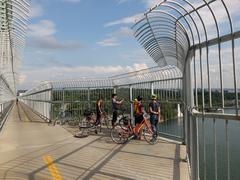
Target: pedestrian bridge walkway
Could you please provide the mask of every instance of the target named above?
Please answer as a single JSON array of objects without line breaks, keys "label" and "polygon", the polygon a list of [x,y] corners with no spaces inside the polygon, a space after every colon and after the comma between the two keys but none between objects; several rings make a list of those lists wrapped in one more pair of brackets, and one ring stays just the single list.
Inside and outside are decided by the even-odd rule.
[{"label": "pedestrian bridge walkway", "polygon": [[68,180],[77,179],[161,179],[188,180],[189,176],[187,163],[183,161],[186,155],[185,146],[159,139],[159,143],[155,145],[150,145],[143,141],[132,141],[123,145],[118,145],[112,142],[108,134],[92,135],[86,138],[74,138],[72,134],[61,126],[49,126],[47,123],[25,106],[19,104],[14,106],[0,134],[0,179],[33,179],[37,180],[56,179],[64,179]]}]

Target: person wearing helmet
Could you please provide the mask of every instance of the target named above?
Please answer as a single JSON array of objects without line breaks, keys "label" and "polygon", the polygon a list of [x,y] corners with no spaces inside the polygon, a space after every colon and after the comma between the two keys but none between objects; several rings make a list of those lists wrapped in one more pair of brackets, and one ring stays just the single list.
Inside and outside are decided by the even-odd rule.
[{"label": "person wearing helmet", "polygon": [[[142,96],[138,96],[134,102],[134,111],[135,123],[136,129],[140,127],[137,126],[139,126],[143,119],[144,109],[142,103],[142,98],[143,100]],[[141,133],[135,135],[138,136],[139,140],[141,137]],[[137,130],[136,131],[137,133]]]},{"label": "person wearing helmet", "polygon": [[157,96],[153,94],[151,98],[151,101],[149,105],[150,121],[152,129],[154,133],[153,134],[153,138],[157,138],[158,133],[157,130],[158,129],[157,126],[160,122],[160,104],[155,100],[157,100]]}]

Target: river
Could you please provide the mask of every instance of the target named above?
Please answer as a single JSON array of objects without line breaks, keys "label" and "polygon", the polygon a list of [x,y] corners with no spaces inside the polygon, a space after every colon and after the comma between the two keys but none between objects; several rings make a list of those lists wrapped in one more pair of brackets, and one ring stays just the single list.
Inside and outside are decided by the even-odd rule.
[{"label": "river", "polygon": [[[204,179],[204,167],[206,171],[206,179],[211,180],[215,179],[215,171],[214,138],[214,124],[212,119],[205,118],[205,120],[197,119],[198,123],[198,128],[199,134],[198,132],[199,142],[199,153],[200,179]],[[228,120],[228,130],[229,148],[230,178],[233,180],[240,180],[240,145],[239,141],[240,135],[240,121]],[[216,149],[217,157],[217,180],[227,180],[227,167],[226,138],[226,121],[221,119],[216,119],[216,143],[217,151]],[[174,136],[181,137],[183,136],[183,128],[182,117],[177,119],[169,120],[160,124],[159,129],[160,132],[169,134],[173,134]],[[206,163],[204,166],[204,153],[203,138],[205,141],[205,151]],[[232,113],[232,110],[228,110],[224,113]],[[205,135],[205,139],[203,133],[203,131]]]}]

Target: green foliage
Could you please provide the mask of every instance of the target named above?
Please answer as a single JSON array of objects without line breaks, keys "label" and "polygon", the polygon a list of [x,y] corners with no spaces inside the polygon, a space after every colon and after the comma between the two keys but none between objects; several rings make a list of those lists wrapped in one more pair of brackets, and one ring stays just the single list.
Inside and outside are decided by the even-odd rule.
[{"label": "green foliage", "polygon": [[[52,119],[58,117],[61,111],[65,111],[65,116],[70,117],[79,117],[83,116],[84,110],[89,109],[89,108],[95,112],[96,106],[96,101],[100,96],[103,100],[103,107],[106,112],[110,114],[112,113],[112,109],[111,96],[113,92],[113,88],[105,88],[101,89],[70,89],[54,90],[52,94],[53,103],[52,104]],[[126,113],[129,114],[131,113],[130,89],[129,86],[124,86],[117,88],[117,95],[119,100],[124,99],[123,105],[122,105],[125,110],[126,108]],[[133,99],[140,95],[143,97],[143,106],[147,112],[150,101],[151,93],[151,88],[132,88],[133,95]],[[166,120],[174,118],[177,114],[176,109],[177,105],[172,103],[161,103],[161,112],[162,119]],[[162,98],[167,96],[174,98],[180,99],[181,95],[180,92],[171,92],[155,90],[161,102]]]},{"label": "green foliage", "polygon": [[[222,107],[222,95],[220,91],[218,90],[212,90],[211,94],[212,100],[212,104],[213,108],[217,109]],[[235,94],[234,92],[230,92],[225,90],[224,93],[224,106],[226,107],[230,107],[235,106]],[[209,108],[209,103],[210,99],[209,96],[209,92],[206,90],[204,90],[204,103],[206,108]],[[197,94],[198,96],[198,104],[201,109],[202,103],[203,105],[202,98],[202,92],[200,91],[199,90]],[[240,96],[240,93],[238,93],[238,96]],[[195,96],[195,91],[194,94]]]}]

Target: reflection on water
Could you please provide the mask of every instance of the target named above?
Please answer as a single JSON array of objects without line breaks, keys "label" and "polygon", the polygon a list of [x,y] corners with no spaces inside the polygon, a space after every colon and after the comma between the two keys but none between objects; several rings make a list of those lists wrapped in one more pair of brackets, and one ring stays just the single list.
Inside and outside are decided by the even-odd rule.
[{"label": "reflection on water", "polygon": [[[227,125],[226,120],[220,119],[216,119],[216,148],[217,160],[216,158],[217,166],[217,179],[222,180],[227,179],[227,150],[226,137],[228,131],[229,148],[230,178],[234,180],[240,180],[240,173],[239,169],[240,165],[240,155],[239,157],[240,149],[239,139],[240,135],[240,121],[229,120]],[[203,179],[204,175],[204,151],[203,140],[205,140],[205,155],[206,163],[205,167],[206,171],[206,179],[211,180],[215,178],[215,158],[214,135],[214,124],[212,119],[205,118],[204,120],[199,118],[198,120],[199,140],[199,148],[200,148],[199,152],[200,166],[200,179]],[[234,110],[228,109],[224,113],[230,114],[234,114]]]},{"label": "reflection on water", "polygon": [[183,135],[183,118],[181,117],[182,118],[171,119],[161,123],[160,125],[159,123],[159,131],[160,133],[164,133],[175,136],[181,138]]},{"label": "reflection on water", "polygon": [[[227,179],[227,168],[226,137],[226,133],[228,130],[229,148],[230,178],[233,180],[240,180],[240,169],[239,171],[240,163],[240,121],[230,120],[228,121],[228,125],[226,125],[226,121],[222,119],[216,119],[216,125],[215,123],[216,133],[216,150],[217,160],[216,158],[217,166],[217,180],[223,180]],[[209,119],[207,118],[203,119],[198,117],[197,122],[198,120],[199,154],[200,179],[204,179],[204,167],[205,167],[206,172],[206,179],[209,180],[215,179],[215,157],[214,134],[214,126],[213,119]],[[181,137],[183,136],[183,118],[173,119],[164,122],[159,125],[159,132],[165,133],[176,136]],[[235,110],[229,109],[225,109],[225,113],[230,114],[234,114]],[[205,166],[204,165],[204,151],[203,140],[205,140],[205,156],[206,162]]]}]

